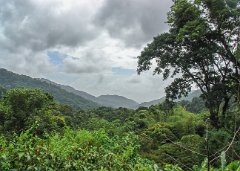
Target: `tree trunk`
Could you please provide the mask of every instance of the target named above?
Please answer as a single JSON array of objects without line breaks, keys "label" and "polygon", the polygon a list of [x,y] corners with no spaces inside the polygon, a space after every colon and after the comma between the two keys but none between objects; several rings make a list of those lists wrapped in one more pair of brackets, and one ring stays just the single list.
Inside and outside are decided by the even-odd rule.
[{"label": "tree trunk", "polygon": [[209,109],[210,113],[210,122],[212,126],[218,129],[219,127],[219,122],[218,113],[213,110],[214,109]]},{"label": "tree trunk", "polygon": [[222,110],[221,120],[221,124],[224,128],[226,121],[226,119],[225,121],[226,117],[226,113],[228,108],[229,108],[229,104],[230,98],[229,97],[225,97],[224,100],[224,104]]}]

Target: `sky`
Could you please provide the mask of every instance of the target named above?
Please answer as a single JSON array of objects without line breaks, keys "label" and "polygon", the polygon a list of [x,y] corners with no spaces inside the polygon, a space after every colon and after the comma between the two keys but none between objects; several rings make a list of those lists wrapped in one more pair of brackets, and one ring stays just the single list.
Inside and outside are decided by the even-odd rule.
[{"label": "sky", "polygon": [[114,94],[124,96],[139,102],[154,100],[164,96],[164,89],[172,80],[163,81],[161,75],[153,75],[151,71],[145,72],[140,75],[136,73],[137,65],[137,58],[145,46],[153,40],[153,37],[168,31],[167,18],[167,14],[172,4],[172,0],[6,0],[0,0],[0,68],[5,68],[11,71],[37,78],[45,78],[64,85],[69,85],[79,90],[84,91],[96,96],[104,94]]}]

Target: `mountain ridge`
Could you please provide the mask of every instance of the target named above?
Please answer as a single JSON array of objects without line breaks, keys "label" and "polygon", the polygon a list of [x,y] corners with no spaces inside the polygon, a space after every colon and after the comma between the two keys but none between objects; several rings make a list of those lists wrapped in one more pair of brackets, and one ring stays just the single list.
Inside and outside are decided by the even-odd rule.
[{"label": "mountain ridge", "polygon": [[22,74],[18,74],[7,70],[3,68],[0,68],[0,86],[7,89],[15,88],[19,87],[34,88],[38,88],[43,90],[53,95],[58,102],[80,108],[94,108],[102,106],[104,106],[116,108],[120,107],[131,108],[136,108],[138,104],[138,103],[133,100],[127,98],[122,96],[116,95],[102,95],[98,97],[96,97],[86,92],[74,89],[73,87],[66,85],[62,85],[49,80],[44,78],[34,78]]},{"label": "mountain ridge", "polygon": [[136,106],[140,105],[135,101],[131,99],[127,98],[123,96],[115,95],[102,95],[97,97],[97,101],[106,106],[109,106],[107,105],[112,104],[112,107],[116,107],[114,108],[120,107],[124,107],[131,108],[133,109],[138,107]]},{"label": "mountain ridge", "polygon": [[[74,107],[87,108],[94,108],[102,106],[117,108],[121,107],[135,109],[139,107],[149,107],[152,105],[156,105],[164,101],[165,97],[147,102],[139,103],[133,100],[123,96],[117,95],[101,95],[97,97],[90,94],[86,92],[78,90],[70,86],[66,85],[59,84],[44,78],[33,78],[29,76],[17,74],[13,72],[7,70],[3,68],[0,68],[0,85],[7,89],[18,87],[35,88],[39,88],[51,94],[61,103],[70,105]],[[191,100],[192,98],[200,95],[200,91],[198,90],[191,93],[186,97],[179,100]]]},{"label": "mountain ridge", "polygon": [[44,82],[48,82],[54,85],[56,85],[60,87],[66,91],[73,93],[86,99],[94,102],[100,105],[100,106],[104,106],[116,108],[122,107],[136,109],[139,104],[135,101],[131,99],[127,98],[123,96],[117,95],[106,95],[94,96],[86,92],[79,90],[67,85],[64,85],[56,83],[44,78],[42,78],[38,79]]},{"label": "mountain ridge", "polygon": [[64,104],[70,105],[74,107],[81,108],[95,108],[100,106],[96,103],[83,98],[84,97],[78,96],[73,93],[68,92],[60,88],[60,87],[49,82],[45,82],[39,81],[39,79],[38,78],[34,78],[24,75],[17,74],[2,68],[0,68],[0,85],[4,88],[8,89],[20,87],[32,88],[36,88],[41,89],[48,93],[52,94],[57,101]]}]

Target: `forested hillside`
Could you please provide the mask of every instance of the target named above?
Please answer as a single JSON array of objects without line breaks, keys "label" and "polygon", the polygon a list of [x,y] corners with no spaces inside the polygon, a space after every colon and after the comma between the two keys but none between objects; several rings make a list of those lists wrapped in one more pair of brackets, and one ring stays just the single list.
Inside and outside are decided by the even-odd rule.
[{"label": "forested hillside", "polygon": [[[61,103],[70,105],[74,107],[85,108],[93,108],[103,106],[111,107],[115,108],[122,107],[133,109],[135,109],[141,106],[146,107],[150,107],[151,105],[155,105],[160,103],[164,101],[165,97],[158,100],[154,100],[149,102],[146,102],[139,104],[133,100],[127,98],[122,96],[116,95],[103,95],[96,97],[88,93],[81,91],[75,89],[69,86],[58,84],[49,80],[45,79],[32,78],[28,76],[16,74],[5,69],[0,69],[0,86],[1,86],[7,89],[12,88],[21,87],[38,88],[47,92],[53,95],[57,101]],[[186,99],[191,100],[195,97],[199,97],[199,91],[194,91],[185,98],[179,99],[182,100]]]},{"label": "forested hillside", "polygon": [[[145,47],[137,58],[138,62],[137,70],[139,74],[152,68],[155,74],[160,74],[165,82],[169,77],[172,81],[165,89],[166,96],[159,100],[146,103],[136,109],[104,107],[88,100],[96,97],[68,87],[62,87],[47,80],[41,80],[19,75],[0,69],[0,100],[0,171],[7,171],[107,171],[240,171],[240,33],[240,0],[174,0],[168,16],[169,31],[158,35]],[[137,105],[133,100],[113,95],[99,97],[108,104]],[[116,74],[132,74],[130,69],[116,68],[112,70]],[[198,90],[191,95],[192,90]],[[138,80],[131,80],[138,84]],[[86,99],[80,96],[81,93]]]},{"label": "forested hillside", "polygon": [[50,93],[51,94],[61,103],[70,105],[74,107],[85,108],[93,108],[101,106],[106,106],[116,108],[120,107],[133,108],[137,108],[139,104],[136,102],[130,99],[126,98],[122,96],[114,95],[104,95],[97,97],[94,96],[85,92],[77,90],[69,86],[58,84],[49,80],[45,79],[32,78],[28,76],[16,74],[5,69],[0,69],[0,85],[5,88],[8,89],[12,88],[21,87],[38,88]]},{"label": "forested hillside", "polygon": [[[71,106],[85,109],[86,108],[93,108],[103,106],[111,107],[115,108],[122,107],[133,109],[135,109],[141,106],[147,107],[163,102],[165,98],[163,98],[160,100],[156,100],[139,104],[133,100],[126,98],[122,96],[114,95],[103,95],[96,97],[92,95],[82,91],[77,90],[71,87],[55,83],[49,80],[43,79],[33,78],[23,75],[19,75],[9,71],[5,69],[0,69],[0,86],[1,86],[7,89],[19,87],[37,88],[48,92],[53,95],[58,102],[65,104],[71,105]],[[190,100],[194,97],[199,97],[199,91],[190,93],[187,99]]]},{"label": "forested hillside", "polygon": [[49,93],[55,97],[57,101],[61,103],[70,105],[74,107],[85,108],[92,108],[100,106],[100,105],[92,101],[87,100],[80,96],[78,96],[73,93],[68,92],[63,89],[57,85],[53,84],[54,83],[41,81],[39,79],[35,79],[24,75],[19,75],[11,72],[4,69],[0,69],[0,86],[1,86],[7,89],[19,87],[38,88],[43,90]]}]

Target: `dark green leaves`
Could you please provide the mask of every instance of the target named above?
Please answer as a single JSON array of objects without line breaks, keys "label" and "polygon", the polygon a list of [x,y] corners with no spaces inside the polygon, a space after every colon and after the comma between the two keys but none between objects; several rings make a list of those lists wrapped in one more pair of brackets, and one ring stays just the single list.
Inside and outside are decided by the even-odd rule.
[{"label": "dark green leaves", "polygon": [[[163,74],[163,78],[176,77],[172,84],[166,88],[167,98],[172,99],[176,99],[180,97],[185,96],[190,92],[192,86],[197,86],[202,92],[204,98],[208,101],[207,104],[215,104],[207,106],[210,111],[216,111],[211,115],[221,115],[218,111],[225,113],[228,107],[229,98],[237,94],[240,77],[240,71],[239,50],[238,46],[240,38],[239,36],[240,24],[239,2],[236,0],[198,0],[194,1],[188,0],[176,0],[168,15],[168,22],[170,26],[169,33],[164,33],[154,38],[153,42],[146,47],[138,58],[138,73],[150,69],[152,63],[157,64],[154,73]],[[219,123],[212,123],[217,126]],[[222,110],[220,106],[225,106]]]}]

